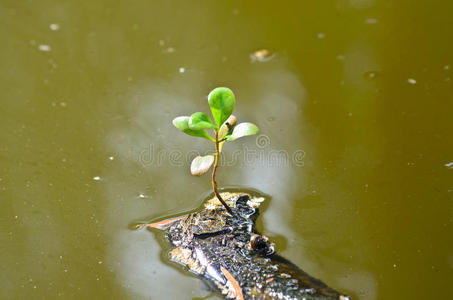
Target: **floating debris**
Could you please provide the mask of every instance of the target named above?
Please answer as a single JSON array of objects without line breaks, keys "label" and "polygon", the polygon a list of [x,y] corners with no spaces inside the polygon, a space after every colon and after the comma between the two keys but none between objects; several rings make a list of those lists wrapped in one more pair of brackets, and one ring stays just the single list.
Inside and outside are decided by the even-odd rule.
[{"label": "floating debris", "polygon": [[43,44],[42,44],[38,46],[38,48],[40,51],[47,52],[51,51],[51,46]]},{"label": "floating debris", "polygon": [[369,18],[365,20],[365,24],[375,24],[379,23],[379,20],[375,18]]},{"label": "floating debris", "polygon": [[242,193],[221,193],[221,196],[230,206],[234,212],[231,216],[216,197],[205,202],[204,207],[194,212],[147,224],[137,224],[136,228],[149,227],[163,231],[170,245],[165,251],[170,260],[185,267],[185,269],[207,281],[226,299],[316,299],[345,300],[349,298],[330,288],[317,279],[313,278],[285,259],[275,254],[274,244],[265,236],[256,231],[255,225],[259,212],[260,204],[266,199]]},{"label": "floating debris", "polygon": [[368,71],[364,73],[364,78],[367,79],[373,79],[377,77],[378,76],[378,72],[376,71]]},{"label": "floating debris", "polygon": [[96,176],[92,178],[94,179],[92,180],[99,181],[101,180],[100,176]]},{"label": "floating debris", "polygon": [[325,38],[325,34],[323,33],[318,33],[317,35],[318,39],[324,39]]},{"label": "floating debris", "polygon": [[409,83],[413,85],[414,85],[418,82],[414,79],[412,78],[410,78],[408,79],[408,83]]},{"label": "floating debris", "polygon": [[445,65],[444,68],[444,70],[449,70],[450,66],[449,65]]},{"label": "floating debris", "polygon": [[453,162],[451,162],[446,164],[445,163],[445,167],[447,167],[449,169],[453,169]]},{"label": "floating debris", "polygon": [[115,159],[113,158],[115,157],[111,156],[110,155],[109,160],[113,161]]},{"label": "floating debris", "polygon": [[61,25],[57,24],[53,23],[55,24],[50,24],[49,27],[52,31],[56,31],[59,30],[60,26]]},{"label": "floating debris", "polygon": [[179,69],[179,73],[184,73],[185,72],[185,68],[181,67]]},{"label": "floating debris", "polygon": [[141,199],[147,198],[147,196],[145,195],[146,194],[140,193],[138,197]]},{"label": "floating debris", "polygon": [[253,62],[257,61],[260,62],[264,62],[268,61],[273,58],[275,54],[271,54],[269,50],[265,49],[260,49],[250,54],[251,61]]}]

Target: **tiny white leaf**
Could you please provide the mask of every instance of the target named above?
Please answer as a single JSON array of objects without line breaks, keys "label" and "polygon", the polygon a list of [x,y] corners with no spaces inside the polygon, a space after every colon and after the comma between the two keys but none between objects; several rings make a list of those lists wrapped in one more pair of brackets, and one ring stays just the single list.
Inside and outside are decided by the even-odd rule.
[{"label": "tiny white leaf", "polygon": [[204,156],[198,156],[194,158],[191,164],[191,174],[195,176],[200,176],[206,173],[210,168],[214,162],[214,156],[212,155],[208,155]]}]

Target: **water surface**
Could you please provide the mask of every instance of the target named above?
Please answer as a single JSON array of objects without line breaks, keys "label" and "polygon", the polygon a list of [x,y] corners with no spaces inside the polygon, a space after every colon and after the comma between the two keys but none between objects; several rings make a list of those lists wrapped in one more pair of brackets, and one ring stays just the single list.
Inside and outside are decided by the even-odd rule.
[{"label": "water surface", "polygon": [[[196,178],[189,176],[189,159],[213,146],[206,141],[182,135],[170,123],[175,116],[207,110],[206,95],[218,85],[232,87],[237,97],[236,113],[240,120],[258,123],[263,135],[226,145],[224,165],[217,172],[220,186],[252,188],[271,196],[261,221],[261,230],[277,242],[277,250],[314,276],[358,299],[448,299],[453,293],[453,224],[453,169],[447,165],[453,161],[452,84],[453,60],[451,4],[444,1],[415,1],[351,0],[277,3],[270,1],[186,1],[72,2],[48,1],[3,1],[0,5],[1,68],[0,73],[1,106],[0,161],[1,286],[0,299],[106,298],[111,299],[190,299],[209,295],[195,278],[165,264],[157,237],[146,230],[130,231],[129,223],[197,208],[210,190],[209,177]],[[253,62],[249,54],[267,48],[273,56],[268,62]]]}]

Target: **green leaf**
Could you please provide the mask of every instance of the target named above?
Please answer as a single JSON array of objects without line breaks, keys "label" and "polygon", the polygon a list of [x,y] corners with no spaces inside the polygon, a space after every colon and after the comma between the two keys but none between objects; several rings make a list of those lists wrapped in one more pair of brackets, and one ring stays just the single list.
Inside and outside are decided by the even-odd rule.
[{"label": "green leaf", "polygon": [[208,115],[202,112],[197,112],[193,114],[192,114],[188,122],[189,128],[192,130],[194,130],[215,129],[215,126],[213,125],[211,120]]},{"label": "green leaf", "polygon": [[211,91],[208,96],[208,100],[209,104],[215,123],[217,129],[219,129],[222,124],[226,121],[233,111],[235,103],[235,97],[233,93],[229,88],[223,87],[218,87]]},{"label": "green leaf", "polygon": [[213,141],[212,137],[203,130],[193,130],[189,128],[189,124],[188,123],[190,118],[187,116],[182,116],[175,118],[173,121],[173,125],[180,130],[185,133],[192,136],[205,138],[209,140]]},{"label": "green leaf", "polygon": [[245,123],[241,123],[236,126],[233,130],[231,134],[226,136],[226,139],[230,141],[246,136],[257,134],[259,131],[258,127],[255,124],[246,122]]},{"label": "green leaf", "polygon": [[212,155],[208,155],[204,156],[198,156],[194,158],[191,164],[191,174],[195,176],[200,176],[206,173],[210,168],[214,162],[214,156]]}]

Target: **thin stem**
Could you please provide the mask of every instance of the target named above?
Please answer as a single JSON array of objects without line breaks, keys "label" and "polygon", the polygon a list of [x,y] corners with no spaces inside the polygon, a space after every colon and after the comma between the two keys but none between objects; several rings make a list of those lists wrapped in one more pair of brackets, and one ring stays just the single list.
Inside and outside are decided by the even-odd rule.
[{"label": "thin stem", "polygon": [[217,184],[215,180],[216,171],[218,166],[220,153],[219,148],[218,130],[215,130],[215,149],[216,151],[215,156],[215,160],[213,168],[212,177],[212,186],[215,194],[217,198],[223,205],[227,211],[230,215],[233,215],[231,208],[228,205],[222,198],[220,194],[217,189]]}]

